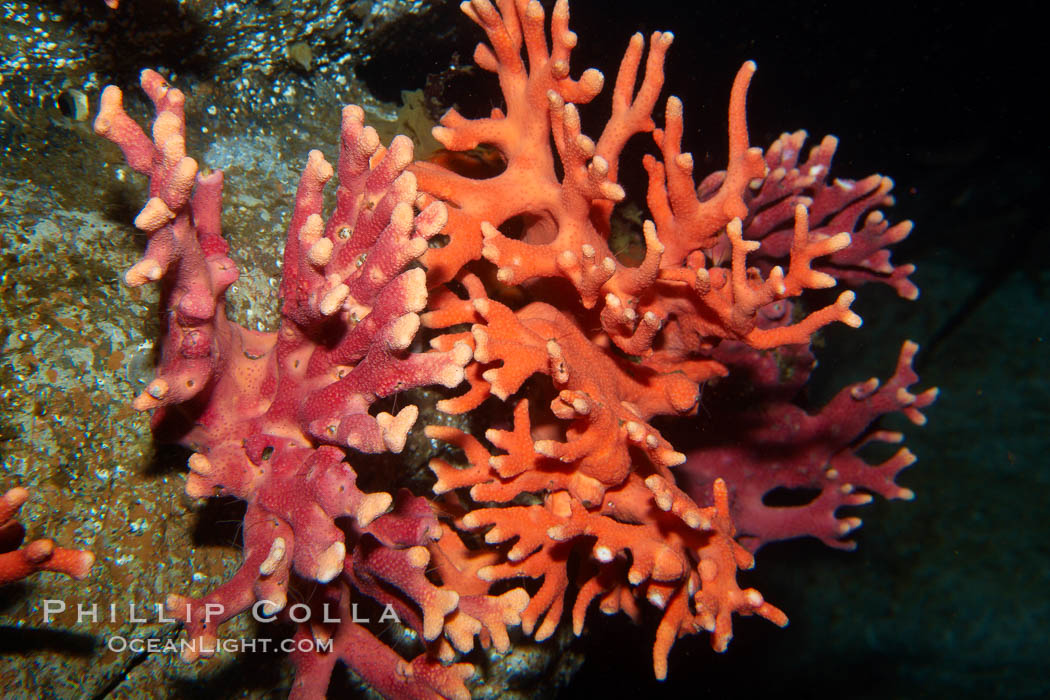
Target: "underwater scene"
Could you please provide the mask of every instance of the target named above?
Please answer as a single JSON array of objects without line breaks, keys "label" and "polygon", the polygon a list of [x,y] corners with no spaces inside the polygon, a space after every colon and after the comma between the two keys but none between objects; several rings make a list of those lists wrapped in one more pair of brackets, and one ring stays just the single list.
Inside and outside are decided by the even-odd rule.
[{"label": "underwater scene", "polygon": [[1041,698],[1050,695],[1049,595],[1050,357],[1047,347],[1048,233],[1035,205],[1046,200],[1044,116],[1026,101],[1046,83],[1030,3],[970,10],[956,5],[549,0],[5,0],[0,5],[0,690],[2,698],[680,698]]}]

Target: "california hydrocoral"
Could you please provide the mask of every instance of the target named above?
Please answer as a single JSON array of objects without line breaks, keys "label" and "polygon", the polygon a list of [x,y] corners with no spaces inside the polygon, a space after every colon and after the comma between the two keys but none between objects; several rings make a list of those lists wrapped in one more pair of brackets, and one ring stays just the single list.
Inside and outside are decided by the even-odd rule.
[{"label": "california hydrocoral", "polygon": [[[752,551],[769,540],[812,534],[834,544],[859,522],[834,518],[837,506],[864,504],[868,490],[890,498],[910,496],[892,480],[914,458],[906,451],[873,468],[853,453],[866,440],[899,441],[900,436],[870,427],[878,416],[898,409],[917,422],[936,393],[911,394],[913,344],[905,344],[897,373],[881,391],[875,379],[843,391],[821,415],[812,418],[790,403],[813,363],[807,347],[815,331],[834,321],[857,327],[862,320],[849,309],[855,293],[844,290],[832,304],[804,314],[792,302],[806,290],[873,281],[887,283],[908,299],[918,294],[907,278],[912,266],[894,267],[885,248],[910,232],[910,222],[890,227],[876,207],[891,203],[887,177],[827,181],[836,140],[828,138],[799,164],[804,133],[785,134],[765,154],[748,143],[744,100],[756,64],[744,63],[730,93],[728,168],[695,184],[692,156],[682,151],[683,104],[668,97],[661,130],[651,117],[661,86],[670,33],[652,34],[641,79],[644,39],[632,36],[613,87],[612,113],[596,141],[582,134],[577,105],[590,102],[602,88],[603,76],[592,68],[573,80],[568,62],[577,37],[568,30],[568,3],[555,3],[548,47],[543,10],[537,2],[473,0],[463,9],[489,36],[474,52],[477,64],[497,74],[507,108],[476,120],[450,110],[433,133],[450,151],[490,146],[503,155],[505,170],[481,181],[424,163],[415,166],[422,190],[450,205],[451,243],[424,256],[432,284],[456,281],[436,295],[423,324],[436,328],[471,327],[435,339],[436,348],[472,342],[475,362],[467,370],[470,391],[441,404],[449,412],[471,411],[491,395],[514,406],[511,430],[488,428],[483,438],[435,425],[427,433],[462,449],[469,467],[434,460],[438,492],[469,487],[468,512],[455,523],[464,530],[485,530],[485,541],[505,554],[499,563],[478,571],[485,580],[541,579],[523,615],[523,629],[541,639],[551,636],[567,604],[578,635],[594,598],[604,613],[622,611],[637,619],[642,598],[663,611],[653,652],[656,677],[666,677],[668,651],[678,637],[707,629],[716,650],[724,650],[731,636],[731,613],[758,614],[782,626],[787,617],[754,590],[737,587],[736,570],[753,565]],[[641,226],[645,254],[633,265],[619,259],[611,246],[614,206],[626,197],[617,180],[623,147],[631,136],[651,131],[660,157],[645,156],[650,219]],[[753,378],[751,411],[694,419],[702,385],[737,372]],[[680,453],[655,425],[658,418],[675,416],[722,426],[726,445]],[[777,487],[820,486],[825,494],[804,509],[764,507],[762,497]],[[776,371],[782,357],[800,363],[794,381],[784,381]],[[494,283],[482,284],[485,271],[478,258],[497,266]]]},{"label": "california hydrocoral", "polygon": [[[732,637],[732,614],[757,614],[783,626],[788,618],[757,591],[738,587],[736,572],[754,565],[753,551],[769,540],[812,534],[837,547],[856,521],[836,518],[837,507],[865,503],[869,490],[890,498],[910,496],[893,479],[913,459],[906,450],[873,468],[854,454],[864,441],[900,439],[871,425],[883,413],[900,410],[917,423],[935,393],[911,394],[913,344],[905,344],[896,374],[881,390],[874,380],[843,390],[820,415],[810,417],[790,402],[808,377],[812,334],[831,322],[859,326],[851,290],[807,313],[795,302],[807,290],[879,281],[914,299],[909,266],[893,266],[886,248],[909,233],[910,223],[890,226],[876,208],[890,203],[888,178],[827,181],[836,142],[827,138],[800,164],[803,133],[784,135],[764,154],[748,142],[744,101],[755,64],[743,64],[730,95],[727,169],[696,183],[691,155],[682,151],[683,104],[671,96],[659,130],[653,119],[671,34],[631,37],[615,82],[611,114],[596,142],[582,133],[578,108],[600,93],[605,78],[593,69],[571,78],[567,1],[555,3],[548,42],[545,14],[539,2],[471,0],[462,8],[489,36],[474,54],[479,66],[496,74],[507,106],[477,120],[449,111],[433,134],[451,152],[487,146],[500,154],[506,167],[492,178],[470,178],[433,163],[412,163],[412,144],[400,136],[384,149],[358,107],[344,108],[338,168],[313,151],[302,174],[285,245],[280,326],[274,334],[250,331],[226,319],[223,293],[238,276],[219,226],[222,173],[203,174],[185,152],[183,95],[150,70],[141,80],[157,111],[151,139],[124,113],[118,88],[105,90],[95,130],[120,146],[130,166],[150,177],[150,199],[134,223],[150,235],[145,255],[126,274],[128,284],[161,283],[164,326],[156,377],[133,404],[152,413],[156,437],[191,447],[189,495],[230,494],[246,502],[243,566],[232,579],[200,600],[171,596],[168,608],[186,623],[194,657],[213,647],[219,624],[258,603],[272,616],[286,607],[292,573],[315,584],[306,604],[347,610],[361,596],[392,609],[427,645],[408,661],[355,622],[299,625],[297,637],[334,640],[333,652],[295,653],[295,697],[323,696],[335,662],[341,660],[385,696],[465,696],[470,666],[453,661],[476,644],[509,650],[511,625],[541,640],[552,636],[568,606],[575,633],[582,633],[590,605],[639,618],[643,599],[662,611],[652,655],[657,678],[666,677],[670,648],[679,637],[706,630],[719,651]],[[375,408],[380,398],[427,384],[456,388],[465,377],[469,388],[438,403],[445,413],[468,414],[473,431],[432,424],[425,433],[451,447],[432,463],[435,495],[363,493],[346,452],[400,452],[419,413],[411,404],[394,415]],[[652,132],[659,156],[644,157],[650,220],[633,237],[644,252],[636,262],[618,257],[611,244],[615,206],[627,197],[617,178],[627,141]],[[697,416],[702,386],[727,378],[750,383],[751,404]],[[670,419],[718,425],[732,442],[677,446],[663,433]],[[821,489],[819,498],[794,510],[765,504],[769,491],[804,486]],[[322,189],[338,171],[335,211],[322,215]],[[422,326],[433,348],[424,353],[413,344]]]},{"label": "california hydrocoral", "polygon": [[31,494],[23,487],[15,487],[0,495],[0,585],[17,581],[39,571],[57,572],[79,579],[87,577],[94,563],[94,556],[92,552],[57,547],[51,539],[39,539],[22,546],[26,528],[14,518]]},{"label": "california hydrocoral", "polygon": [[[128,285],[161,282],[164,327],[156,376],[133,404],[140,410],[153,410],[152,426],[158,438],[192,447],[187,493],[195,497],[230,493],[246,502],[243,565],[231,580],[199,600],[171,595],[168,609],[185,623],[192,644],[183,654],[188,658],[214,653],[218,625],[261,601],[264,614],[275,615],[286,606],[292,573],[321,584],[312,599],[348,609],[352,589],[397,607],[427,641],[442,633],[444,618],[458,608],[459,594],[436,587],[424,576],[430,544],[443,534],[429,503],[410,494],[362,493],[356,486],[356,472],[343,460],[347,446],[362,452],[401,451],[418,410],[410,404],[396,414],[368,411],[377,399],[424,384],[458,385],[471,354],[466,344],[445,352],[412,352],[411,347],[427,297],[424,272],[412,264],[445,222],[444,205],[432,204],[415,213],[415,176],[403,171],[411,161],[412,143],[400,136],[384,149],[356,106],[344,109],[335,210],[326,219],[321,216],[322,190],[335,171],[317,150],[311,153],[300,182],[285,248],[281,326],[275,334],[250,331],[226,319],[223,293],[239,274],[219,229],[222,172],[199,173],[197,163],[184,153],[184,95],[148,69],[142,73],[142,86],[157,108],[150,139],[123,110],[121,90],[111,86],[104,91],[95,130],[120,146],[130,166],[149,176],[151,197],[134,222],[150,236],[144,256],[125,274]],[[347,619],[334,630],[309,625],[300,633],[336,642],[332,653],[294,656],[299,670],[294,695],[308,698],[324,693],[334,661],[342,659],[376,689],[390,696],[462,695],[469,665],[445,666],[425,654],[406,662],[361,626]],[[497,626],[516,621],[514,600],[482,597],[477,606],[486,625]]]}]

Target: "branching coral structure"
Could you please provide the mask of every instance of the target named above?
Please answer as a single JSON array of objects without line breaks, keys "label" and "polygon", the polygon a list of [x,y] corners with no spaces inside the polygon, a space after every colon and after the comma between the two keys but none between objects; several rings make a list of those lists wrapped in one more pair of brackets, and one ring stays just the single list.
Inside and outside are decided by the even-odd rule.
[{"label": "branching coral structure", "polygon": [[30,496],[30,492],[23,487],[13,487],[0,496],[0,586],[20,580],[38,571],[48,571],[60,573],[78,579],[87,578],[94,563],[94,554],[88,551],[59,548],[51,539],[38,539],[23,545],[26,529],[15,517]]},{"label": "branching coral structure", "polygon": [[[489,178],[458,173],[435,162],[414,162],[411,142],[400,136],[384,147],[358,107],[344,108],[338,164],[312,151],[302,173],[284,249],[280,326],[275,332],[249,331],[226,318],[224,294],[239,273],[220,229],[222,172],[202,173],[185,148],[184,94],[147,69],[140,80],[157,113],[149,136],[125,113],[119,88],[106,88],[94,129],[121,148],[130,166],[149,177],[149,199],[134,223],[149,236],[145,254],[125,275],[128,285],[160,284],[163,327],[156,375],[133,405],[151,412],[156,438],[192,448],[186,491],[192,496],[231,495],[245,501],[243,566],[230,580],[199,600],[172,594],[167,606],[187,627],[190,659],[213,651],[221,623],[254,607],[271,616],[285,611],[295,576],[312,584],[308,606],[346,611],[362,597],[389,609],[424,642],[418,655],[407,659],[345,614],[338,623],[301,623],[296,637],[333,641],[332,651],[295,652],[294,697],[322,697],[338,660],[388,697],[467,697],[471,666],[457,659],[477,645],[507,652],[513,626],[543,641],[567,618],[579,636],[592,606],[639,619],[647,602],[661,614],[651,657],[657,678],[667,677],[669,652],[678,638],[706,630],[718,652],[732,639],[732,614],[757,615],[784,626],[786,614],[736,579],[763,543],[811,535],[839,548],[860,521],[835,514],[840,506],[912,495],[894,479],[915,457],[904,448],[878,466],[855,454],[864,443],[902,440],[875,424],[880,415],[898,411],[920,424],[936,390],[912,393],[914,344],[905,342],[893,377],[847,386],[816,416],[792,403],[810,375],[813,335],[832,322],[858,327],[853,287],[876,281],[913,300],[912,266],[892,264],[887,248],[912,230],[909,222],[891,225],[878,209],[891,203],[889,178],[828,179],[836,142],[828,136],[802,160],[804,133],[785,134],[765,152],[749,143],[745,99],[756,64],[741,67],[729,97],[727,169],[696,181],[693,157],[683,150],[684,101],[667,98],[660,129],[654,120],[672,34],[631,37],[614,81],[611,112],[596,140],[582,133],[580,110],[601,92],[605,77],[594,68],[572,77],[568,2],[558,0],[548,20],[539,2],[471,0],[462,9],[488,36],[475,52],[476,64],[497,76],[505,105],[476,120],[449,110],[433,134],[452,153],[484,146],[499,154],[504,168]],[[379,399],[429,384],[452,390],[437,406],[472,427],[425,426],[440,451],[432,460],[433,492],[364,493],[358,486],[353,453],[401,452],[420,412],[410,404],[391,414],[378,408]],[[632,234],[638,257],[616,254],[612,242],[616,206],[628,197],[617,175],[628,167],[646,173],[648,219]],[[751,403],[697,415],[702,386],[744,376],[751,385]],[[718,445],[675,445],[662,428],[671,420],[716,425],[727,439]],[[767,493],[782,488],[816,488],[820,495],[808,504],[783,509],[766,504]],[[650,133],[656,150],[638,163],[623,162],[626,143]],[[830,303],[804,311],[809,290],[844,287]],[[337,175],[334,210],[323,213],[323,189]]]},{"label": "branching coral structure", "polygon": [[[737,587],[736,572],[753,564],[750,552],[772,540],[813,534],[835,546],[860,521],[834,517],[838,506],[865,504],[874,492],[892,499],[911,496],[893,477],[915,459],[906,449],[876,468],[853,454],[865,441],[900,441],[901,436],[871,427],[877,417],[898,410],[919,424],[936,390],[912,395],[914,343],[905,344],[896,374],[881,390],[876,379],[844,390],[819,416],[809,416],[790,402],[814,364],[807,348],[815,332],[832,322],[858,327],[862,320],[849,309],[856,294],[847,288],[831,304],[806,313],[796,301],[808,290],[874,281],[893,286],[903,298],[916,298],[909,265],[893,266],[886,248],[911,232],[910,221],[891,226],[877,208],[890,203],[891,180],[877,175],[858,181],[828,178],[836,141],[829,136],[800,162],[805,133],[785,134],[765,153],[749,144],[744,102],[756,65],[746,62],[737,75],[729,99],[727,168],[696,183],[692,156],[683,150],[683,101],[667,98],[662,129],[653,120],[672,35],[632,36],[614,82],[611,113],[597,140],[582,134],[579,108],[599,94],[605,78],[593,68],[573,79],[569,61],[578,37],[568,29],[568,3],[556,2],[548,27],[539,3],[477,0],[462,7],[489,37],[474,53],[478,66],[497,75],[506,107],[472,120],[452,109],[433,133],[450,151],[494,147],[506,163],[501,173],[479,180],[425,162],[413,166],[424,193],[449,205],[451,244],[425,254],[431,284],[438,288],[423,324],[452,331],[434,342],[441,349],[464,341],[474,348],[467,392],[441,404],[457,414],[497,399],[513,407],[513,426],[476,435],[434,425],[427,432],[461,449],[468,466],[435,459],[436,491],[461,490],[471,499],[455,527],[479,532],[504,555],[498,564],[478,571],[487,580],[541,580],[523,615],[523,629],[541,639],[552,634],[567,606],[578,634],[590,605],[638,618],[642,599],[663,610],[652,657],[657,678],[666,677],[668,653],[677,637],[707,630],[715,650],[724,650],[731,636],[731,614],[758,614],[782,626],[787,617],[756,591]],[[752,410],[716,416],[732,447],[677,450],[654,424],[659,417],[695,421],[701,386],[734,373],[755,374]],[[618,258],[611,245],[614,206],[627,196],[617,177],[628,138],[651,132],[658,155],[644,156],[649,219],[640,228],[644,252],[634,264]],[[769,490],[805,486],[823,489],[821,497],[805,507],[779,509],[762,505]],[[778,363],[791,359],[800,367],[792,384],[777,374]]]}]

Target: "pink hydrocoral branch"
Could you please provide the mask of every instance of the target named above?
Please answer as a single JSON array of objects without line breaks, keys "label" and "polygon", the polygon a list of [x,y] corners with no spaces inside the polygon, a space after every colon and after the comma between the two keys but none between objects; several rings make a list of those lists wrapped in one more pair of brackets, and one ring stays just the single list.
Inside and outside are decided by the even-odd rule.
[{"label": "pink hydrocoral branch", "polygon": [[[904,221],[891,226],[878,208],[893,205],[892,179],[879,175],[873,175],[858,181],[838,178],[829,181],[833,158],[839,142],[834,136],[827,136],[811,150],[805,162],[800,162],[807,134],[805,130],[781,135],[769,148],[765,157],[768,174],[757,189],[749,189],[746,198],[748,214],[743,223],[746,238],[762,242],[755,261],[766,269],[788,256],[791,239],[791,221],[796,207],[801,204],[807,207],[813,238],[825,239],[841,232],[851,232],[851,244],[816,262],[815,269],[851,285],[878,281],[893,287],[901,297],[913,300],[918,297],[919,290],[909,279],[915,267],[908,264],[896,266],[891,263],[889,247],[907,237],[912,229],[912,222]],[[724,187],[726,173],[713,173],[698,186],[699,198],[707,198]]]},{"label": "pink hydrocoral branch", "polygon": [[302,625],[295,635],[296,649],[291,656],[297,670],[289,700],[309,700],[325,697],[335,664],[340,661],[351,667],[374,691],[386,698],[432,700],[468,700],[471,695],[464,684],[474,670],[469,663],[445,665],[423,653],[407,661],[369,631],[364,625],[351,622],[350,589],[343,584],[328,603],[334,607],[334,616],[342,620],[330,638],[333,651],[323,654],[300,651],[313,645],[319,633]]},{"label": "pink hydrocoral branch", "polygon": [[[442,532],[426,500],[404,496],[395,504],[388,493],[363,493],[356,485],[357,473],[345,460],[349,447],[362,452],[401,452],[419,410],[411,404],[394,414],[372,408],[378,399],[430,383],[453,387],[462,382],[471,347],[460,342],[443,351],[417,352],[411,348],[427,298],[424,272],[413,265],[446,222],[443,203],[418,207],[415,176],[405,170],[412,159],[412,143],[399,136],[385,149],[357,106],[344,108],[335,208],[326,219],[322,210],[324,187],[336,171],[317,150],[311,152],[301,177],[286,242],[280,328],[274,333],[252,332],[226,319],[225,290],[238,275],[219,227],[222,174],[198,175],[196,162],[184,154],[184,95],[151,71],[143,71],[142,84],[157,110],[152,140],[123,112],[121,91],[111,86],[104,91],[96,130],[120,146],[132,167],[149,176],[151,197],[135,224],[150,235],[145,254],[126,275],[129,284],[160,281],[165,325],[156,377],[135,401],[136,409],[152,410],[156,437],[193,448],[186,490],[193,497],[228,494],[246,501],[243,565],[230,580],[201,598],[168,597],[169,611],[185,623],[191,642],[187,658],[213,653],[219,625],[260,602],[264,615],[278,614],[288,602],[292,573],[317,583],[321,596],[352,590],[398,606],[410,620],[418,609],[421,633],[429,640],[439,636],[459,601],[456,591],[435,588],[421,574],[430,550]],[[415,670],[421,690],[460,697],[467,665],[446,668],[425,654],[408,663],[374,639],[362,653],[343,647],[328,660],[300,661],[305,673],[338,657],[382,691],[403,687],[390,679]],[[361,637],[353,625],[342,636]]]},{"label": "pink hydrocoral branch", "polygon": [[[699,499],[716,477],[727,480],[732,498],[732,513],[743,543],[753,552],[768,542],[804,536],[815,536],[831,547],[853,549],[856,543],[844,537],[862,523],[859,518],[836,515],[839,507],[865,505],[875,493],[889,499],[912,499],[913,492],[896,484],[896,474],[916,461],[914,455],[905,447],[880,464],[870,465],[855,452],[869,442],[900,443],[903,434],[876,428],[875,421],[884,415],[898,411],[919,426],[926,422],[921,410],[934,402],[938,391],[934,388],[915,395],[908,388],[919,380],[911,365],[919,346],[907,341],[902,347],[895,373],[883,385],[875,378],[843,388],[819,413],[809,414],[791,402],[793,391],[770,395],[766,381],[781,372],[774,356],[724,350],[734,369],[754,377],[754,394],[749,406],[738,411],[712,404],[717,417],[707,429],[713,445],[692,450],[679,471],[690,484],[688,491]],[[767,505],[763,499],[776,489],[811,489],[819,492],[809,503],[793,506]],[[806,352],[793,361],[797,387],[808,377],[813,356]]]}]

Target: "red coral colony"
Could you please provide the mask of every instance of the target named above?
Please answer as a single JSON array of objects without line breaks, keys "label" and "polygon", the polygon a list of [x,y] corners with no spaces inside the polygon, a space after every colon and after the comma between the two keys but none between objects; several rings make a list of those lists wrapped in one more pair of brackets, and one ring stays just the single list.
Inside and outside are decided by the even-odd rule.
[{"label": "red coral colony", "polygon": [[[185,151],[184,94],[147,69],[141,81],[157,112],[150,139],[124,111],[119,88],[105,89],[95,131],[119,145],[132,168],[149,176],[150,197],[134,224],[150,236],[144,256],[125,274],[128,285],[161,284],[164,328],[157,374],[133,405],[151,414],[156,438],[192,448],[186,491],[190,496],[231,495],[245,501],[243,565],[231,579],[199,600],[170,595],[168,609],[186,624],[188,659],[209,652],[224,621],[259,604],[271,616],[286,607],[293,575],[314,583],[308,603],[346,609],[366,598],[390,609],[424,642],[418,655],[407,659],[345,614],[338,624],[300,623],[297,637],[332,640],[331,651],[294,652],[294,697],[323,697],[337,660],[388,697],[467,697],[472,665],[455,660],[477,644],[506,652],[514,625],[538,641],[552,636],[566,614],[578,636],[592,607],[638,619],[645,601],[661,612],[652,653],[655,676],[666,677],[669,651],[679,637],[707,631],[716,651],[727,649],[734,612],[786,625],[786,614],[735,578],[764,543],[808,535],[845,549],[860,519],[835,515],[838,507],[913,495],[894,480],[915,459],[906,448],[876,466],[856,455],[868,441],[899,442],[903,436],[873,426],[879,416],[899,411],[918,425],[937,391],[912,392],[914,343],[904,342],[894,375],[845,387],[816,415],[793,404],[815,364],[809,345],[818,329],[835,322],[860,326],[848,289],[825,307],[803,312],[796,300],[807,290],[880,281],[913,300],[912,265],[893,266],[887,248],[909,234],[910,221],[890,226],[878,208],[892,203],[889,178],[828,179],[836,141],[829,136],[802,158],[804,132],[782,135],[765,153],[749,144],[744,105],[755,63],[743,64],[730,91],[727,168],[696,182],[692,155],[682,151],[683,102],[668,97],[659,129],[653,120],[672,34],[631,37],[613,87],[611,113],[596,141],[582,133],[579,109],[601,93],[605,77],[593,68],[572,79],[568,2],[558,1],[548,23],[539,2],[472,0],[461,7],[489,38],[475,49],[475,62],[498,77],[505,107],[473,120],[451,109],[432,133],[449,152],[494,148],[505,164],[500,173],[481,180],[414,158],[411,141],[401,135],[384,148],[359,107],[344,108],[337,166],[313,150],[302,173],[284,249],[280,327],[272,334],[248,330],[227,320],[223,294],[239,274],[220,229],[222,172],[203,174]],[[437,408],[464,420],[422,428],[437,448],[432,493],[365,493],[356,486],[355,453],[400,453],[420,414],[415,404],[387,413],[380,399],[427,384],[450,388]],[[627,196],[617,179],[626,142],[651,132],[658,156],[644,156],[649,219],[631,235],[636,256],[613,251],[614,207]],[[750,383],[747,405],[697,411],[701,386],[728,376]],[[723,437],[717,445],[680,451],[661,430],[669,418],[713,425]],[[810,488],[820,494],[808,504],[774,508],[763,499],[777,488]],[[323,188],[338,174],[334,211],[322,213]]]}]

